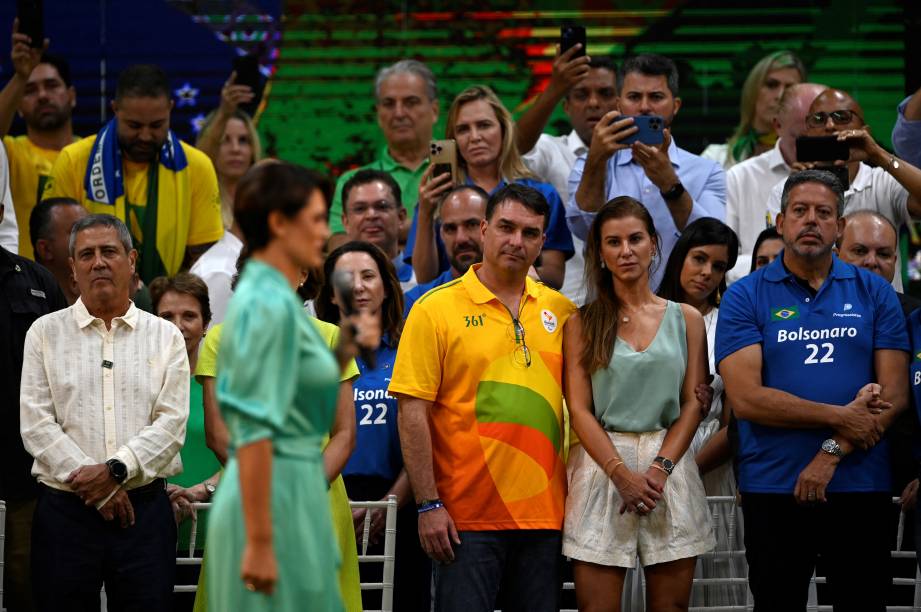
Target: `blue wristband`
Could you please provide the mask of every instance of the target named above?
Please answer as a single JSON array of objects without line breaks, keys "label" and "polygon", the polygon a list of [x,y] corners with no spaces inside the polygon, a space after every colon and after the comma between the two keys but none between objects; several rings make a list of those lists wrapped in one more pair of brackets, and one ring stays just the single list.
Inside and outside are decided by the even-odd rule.
[{"label": "blue wristband", "polygon": [[444,507],[443,501],[439,500],[431,500],[417,506],[417,513],[420,514]]}]

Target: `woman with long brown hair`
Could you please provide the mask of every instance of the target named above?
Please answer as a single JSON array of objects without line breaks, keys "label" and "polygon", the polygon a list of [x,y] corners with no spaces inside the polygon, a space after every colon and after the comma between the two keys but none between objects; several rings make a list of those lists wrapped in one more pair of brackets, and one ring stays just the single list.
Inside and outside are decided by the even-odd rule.
[{"label": "woman with long brown hair", "polygon": [[619,611],[627,568],[634,567],[638,556],[646,577],[648,610],[687,608],[697,555],[714,547],[704,492],[694,460],[682,460],[702,416],[696,390],[708,376],[706,340],[703,320],[697,309],[657,297],[649,287],[649,270],[659,245],[651,216],[644,206],[634,199],[622,195],[600,208],[585,246],[587,302],[567,324],[564,337],[565,389],[573,427],[581,442],[569,455],[569,490],[564,521],[563,554],[573,559],[577,601],[581,610]]}]

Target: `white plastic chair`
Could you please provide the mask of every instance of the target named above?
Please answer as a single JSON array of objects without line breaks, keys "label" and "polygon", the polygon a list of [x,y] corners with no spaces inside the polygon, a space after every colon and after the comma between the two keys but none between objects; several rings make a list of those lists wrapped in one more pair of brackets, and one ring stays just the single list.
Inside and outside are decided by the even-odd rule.
[{"label": "white plastic chair", "polygon": [[395,563],[396,530],[397,518],[397,500],[395,495],[389,495],[386,501],[362,502],[349,501],[352,509],[377,509],[382,508],[386,509],[385,522],[384,555],[372,555],[367,553],[369,543],[370,521],[370,513],[365,513],[363,536],[362,540],[358,545],[358,563],[383,563],[383,574],[381,582],[361,583],[361,590],[382,590],[381,612],[393,612],[393,583]]}]

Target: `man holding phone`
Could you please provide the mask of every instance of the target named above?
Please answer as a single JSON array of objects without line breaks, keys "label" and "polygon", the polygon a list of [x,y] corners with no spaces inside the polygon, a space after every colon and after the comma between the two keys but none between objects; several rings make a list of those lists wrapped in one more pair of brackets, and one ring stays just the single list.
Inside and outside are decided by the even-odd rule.
[{"label": "man holding phone", "polygon": [[[587,153],[593,130],[604,115],[616,109],[616,69],[609,57],[587,57],[580,43],[559,53],[554,61],[550,83],[516,123],[516,144],[530,170],[542,180],[552,184],[565,204],[569,200],[568,178],[577,158]],[[573,236],[575,255],[566,262],[566,271],[561,292],[578,305],[583,304],[585,293],[583,274],[584,262],[584,245],[578,237]],[[552,136],[542,132],[560,100],[563,100],[563,110],[569,118],[573,129],[568,135]]]},{"label": "man holding phone", "polygon": [[[18,18],[13,23],[11,59],[13,75],[0,93],[0,133],[8,153],[15,214],[8,209],[9,221],[15,222],[19,229],[19,254],[30,259],[34,258],[29,229],[29,219],[32,210],[41,198],[41,192],[59,153],[64,147],[75,142],[71,118],[76,102],[76,93],[71,81],[69,65],[64,59],[47,53],[48,40],[33,41],[27,32],[22,32]],[[17,112],[24,119],[27,131],[26,135],[10,136],[8,132]]]},{"label": "man holding phone", "polygon": [[[849,157],[846,164],[849,186],[845,192],[842,216],[858,210],[872,210],[886,217],[896,228],[900,228],[912,219],[921,219],[921,170],[904,160],[900,160],[875,142],[864,120],[864,111],[852,96],[842,90],[828,89],[821,93],[812,103],[806,116],[806,136],[833,136],[848,143]],[[772,214],[779,211],[784,182],[780,182],[772,189],[767,208]],[[902,291],[901,266],[897,266],[893,285],[897,291]],[[832,166],[835,162],[804,163],[808,167]]]},{"label": "man holding phone", "polygon": [[[664,271],[664,265],[684,226],[701,217],[725,218],[726,175],[718,163],[679,149],[671,136],[671,127],[681,105],[678,95],[678,71],[673,61],[663,56],[649,54],[628,58],[617,72],[617,111],[608,112],[595,126],[587,156],[576,161],[569,179],[569,201],[567,207],[567,218],[574,235],[583,239],[587,235],[596,211],[608,200],[619,195],[628,195],[637,199],[649,209],[660,237],[660,253],[650,275],[651,287],[657,287]],[[637,133],[656,135],[652,130],[639,130],[636,116],[651,116],[647,123],[653,128],[657,116],[664,124],[662,144],[652,145],[639,141],[627,144]]]}]

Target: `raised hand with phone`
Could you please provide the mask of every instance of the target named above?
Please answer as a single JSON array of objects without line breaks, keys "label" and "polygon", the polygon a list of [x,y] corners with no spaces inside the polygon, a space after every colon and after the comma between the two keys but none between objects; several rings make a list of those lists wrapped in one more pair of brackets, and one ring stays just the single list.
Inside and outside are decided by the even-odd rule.
[{"label": "raised hand with phone", "polygon": [[[847,145],[847,180],[845,187],[860,182],[857,175],[863,172],[869,181],[889,179],[878,175],[885,171],[897,184],[891,188],[881,185],[876,191],[891,193],[899,192],[899,187],[907,191],[906,212],[913,218],[921,218],[921,170],[906,161],[898,159],[876,142],[864,120],[865,114],[858,102],[848,93],[840,90],[828,89],[818,95],[812,103],[806,116],[806,136],[811,137],[835,137],[838,143]],[[886,201],[884,208],[893,212],[887,216],[898,228],[905,219],[898,218],[907,215],[898,212],[902,195],[894,195],[892,201]],[[816,167],[825,166],[832,170],[841,166],[842,161],[816,162]],[[853,199],[865,197],[856,195],[851,196],[849,191],[845,200],[847,213]],[[842,158],[843,149],[836,154],[822,157]],[[802,158],[798,141],[798,158]],[[861,203],[853,208],[865,208]],[[836,148],[832,142],[828,148]],[[868,167],[864,162],[868,162],[873,168]]]}]

